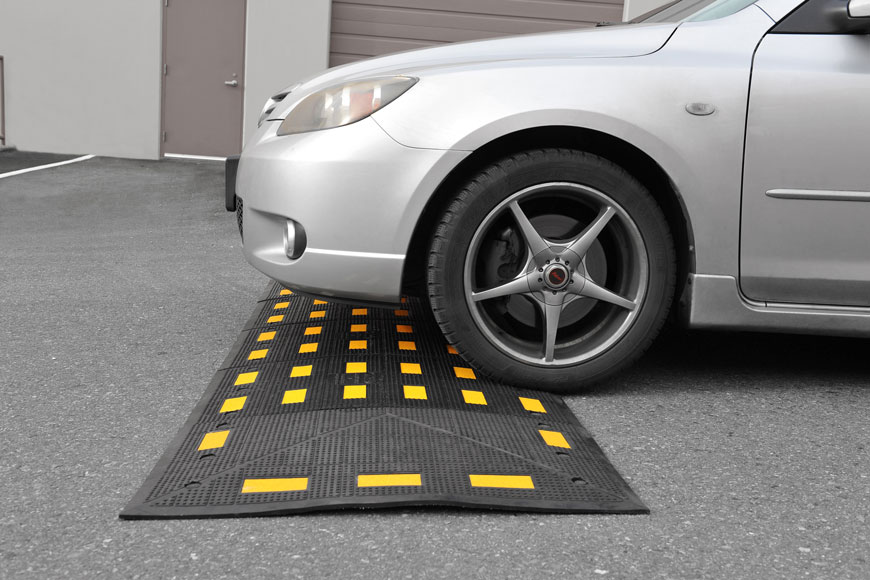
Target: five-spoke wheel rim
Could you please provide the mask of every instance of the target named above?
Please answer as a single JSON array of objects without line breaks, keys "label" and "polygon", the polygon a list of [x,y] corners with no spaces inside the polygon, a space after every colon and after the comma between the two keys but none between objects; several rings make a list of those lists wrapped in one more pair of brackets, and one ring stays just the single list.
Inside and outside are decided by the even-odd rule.
[{"label": "five-spoke wheel rim", "polygon": [[605,193],[587,186],[569,182],[551,182],[528,187],[508,197],[484,218],[473,235],[465,260],[463,281],[466,303],[477,326],[495,347],[515,359],[541,366],[568,366],[590,360],[614,346],[629,330],[639,315],[647,290],[649,270],[646,248],[638,226],[622,206]]}]

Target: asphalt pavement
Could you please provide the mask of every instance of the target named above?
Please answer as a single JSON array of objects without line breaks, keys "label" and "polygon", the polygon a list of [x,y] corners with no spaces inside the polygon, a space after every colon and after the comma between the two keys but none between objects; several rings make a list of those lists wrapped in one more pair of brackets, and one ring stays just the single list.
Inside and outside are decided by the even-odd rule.
[{"label": "asphalt pavement", "polygon": [[870,340],[736,333],[700,333],[671,328],[637,366],[615,379],[567,402],[653,513],[648,516],[546,515],[451,509],[356,510],[289,517],[174,521],[121,521],[116,516],[142,482],[199,399],[267,282],[241,256],[234,215],[223,210],[223,166],[209,161],[97,159],[0,179],[0,486],[0,578],[500,578],[726,579],[869,578],[870,500]]}]

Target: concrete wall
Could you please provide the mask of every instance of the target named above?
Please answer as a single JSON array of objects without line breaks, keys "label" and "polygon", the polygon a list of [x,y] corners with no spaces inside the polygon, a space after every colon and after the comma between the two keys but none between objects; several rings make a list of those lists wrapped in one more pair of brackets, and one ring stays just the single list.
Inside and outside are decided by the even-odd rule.
[{"label": "concrete wall", "polygon": [[6,79],[6,142],[21,149],[66,153],[84,153],[137,158],[157,158],[159,150],[162,2],[155,0],[90,0],[73,2],[69,0],[0,0],[0,54],[5,57]]},{"label": "concrete wall", "polygon": [[328,61],[331,0],[248,0],[247,9],[244,133],[246,142],[256,129],[259,115],[266,100],[277,91],[305,77],[326,69]]},{"label": "concrete wall", "polygon": [[625,0],[623,14],[623,21],[627,22],[658,7],[662,6],[671,0]]}]

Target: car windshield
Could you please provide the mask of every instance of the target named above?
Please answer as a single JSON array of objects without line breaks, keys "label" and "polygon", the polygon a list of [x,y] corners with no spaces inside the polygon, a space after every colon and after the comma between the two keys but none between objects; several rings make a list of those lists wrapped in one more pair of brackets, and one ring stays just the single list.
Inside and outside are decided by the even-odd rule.
[{"label": "car windshield", "polygon": [[674,23],[712,20],[725,17],[733,14],[756,2],[758,0],[676,0],[656,9],[646,13],[631,21],[633,23],[643,22],[647,23],[670,22]]}]

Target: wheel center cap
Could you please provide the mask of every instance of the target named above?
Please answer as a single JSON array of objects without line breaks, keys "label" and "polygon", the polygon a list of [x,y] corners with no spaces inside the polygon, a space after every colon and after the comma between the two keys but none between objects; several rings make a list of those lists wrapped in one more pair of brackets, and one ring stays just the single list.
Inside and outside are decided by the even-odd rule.
[{"label": "wheel center cap", "polygon": [[551,264],[544,270],[544,279],[546,286],[553,290],[558,290],[563,288],[570,282],[570,274],[567,268],[561,264]]}]

